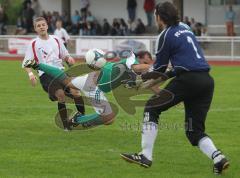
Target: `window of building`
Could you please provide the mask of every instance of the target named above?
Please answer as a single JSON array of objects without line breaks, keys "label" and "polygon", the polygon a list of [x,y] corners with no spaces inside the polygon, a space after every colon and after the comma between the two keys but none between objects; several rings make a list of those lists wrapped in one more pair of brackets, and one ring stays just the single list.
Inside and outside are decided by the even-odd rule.
[{"label": "window of building", "polygon": [[208,0],[208,4],[212,6],[215,6],[224,5],[224,1],[226,0]]},{"label": "window of building", "polygon": [[240,5],[240,0],[208,0],[208,4],[211,6],[215,6],[228,5]]}]

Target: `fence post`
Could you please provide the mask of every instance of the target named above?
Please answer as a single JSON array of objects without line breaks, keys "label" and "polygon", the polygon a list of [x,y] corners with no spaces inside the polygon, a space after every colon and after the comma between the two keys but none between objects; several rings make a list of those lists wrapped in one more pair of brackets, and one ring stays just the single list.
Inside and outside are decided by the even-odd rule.
[{"label": "fence post", "polygon": [[234,37],[231,37],[231,61],[235,60],[234,59]]}]

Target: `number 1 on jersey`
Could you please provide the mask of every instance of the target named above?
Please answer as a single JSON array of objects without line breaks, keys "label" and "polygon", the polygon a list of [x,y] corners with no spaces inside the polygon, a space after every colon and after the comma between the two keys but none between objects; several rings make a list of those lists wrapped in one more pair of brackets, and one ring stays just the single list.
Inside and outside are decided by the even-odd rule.
[{"label": "number 1 on jersey", "polygon": [[201,56],[199,54],[197,50],[197,48],[194,43],[193,39],[189,36],[187,36],[187,39],[188,43],[192,44],[192,46],[194,50],[196,53],[196,57],[199,59],[201,59]]}]

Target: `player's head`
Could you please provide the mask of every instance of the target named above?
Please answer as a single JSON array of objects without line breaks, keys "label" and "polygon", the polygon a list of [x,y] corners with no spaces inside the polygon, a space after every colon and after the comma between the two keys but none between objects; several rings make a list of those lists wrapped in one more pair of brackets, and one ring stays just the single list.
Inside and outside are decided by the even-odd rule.
[{"label": "player's head", "polygon": [[62,28],[62,20],[60,19],[59,18],[56,22],[56,28],[58,29]]},{"label": "player's head", "polygon": [[105,58],[105,54],[102,50],[98,49],[90,49],[90,51],[89,49],[85,55],[85,58],[86,62],[91,69],[98,70],[102,68],[106,63],[107,62]]},{"label": "player's head", "polygon": [[162,30],[163,28],[175,25],[177,25],[179,22],[180,21],[177,8],[171,3],[169,2],[163,2],[165,3],[161,3],[157,4],[156,8],[155,9],[155,14],[156,22],[159,28]]},{"label": "player's head", "polygon": [[46,19],[43,17],[38,17],[33,20],[34,26],[34,28],[38,35],[43,36],[47,35],[48,26],[47,23]]},{"label": "player's head", "polygon": [[140,64],[152,64],[153,62],[153,60],[150,52],[146,51],[139,51],[136,55],[136,56],[138,59]]}]

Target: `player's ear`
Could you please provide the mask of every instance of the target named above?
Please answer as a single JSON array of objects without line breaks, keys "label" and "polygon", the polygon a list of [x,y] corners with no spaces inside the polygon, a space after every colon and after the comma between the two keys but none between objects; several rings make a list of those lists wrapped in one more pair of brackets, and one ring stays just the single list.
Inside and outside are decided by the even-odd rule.
[{"label": "player's ear", "polygon": [[34,24],[34,31],[37,32],[36,28],[36,24]]},{"label": "player's ear", "polygon": [[156,22],[157,22],[158,24],[161,19],[159,15],[155,15]]}]

